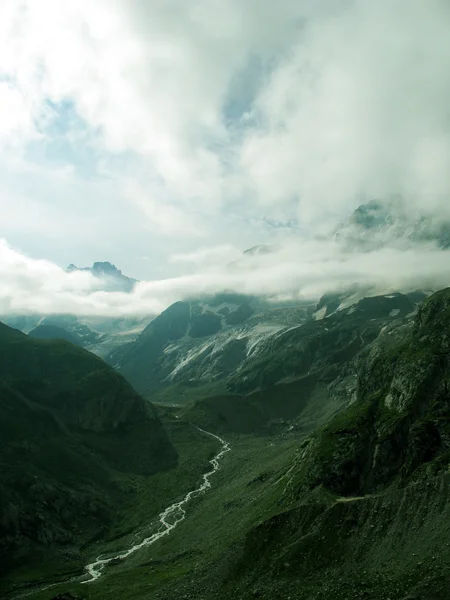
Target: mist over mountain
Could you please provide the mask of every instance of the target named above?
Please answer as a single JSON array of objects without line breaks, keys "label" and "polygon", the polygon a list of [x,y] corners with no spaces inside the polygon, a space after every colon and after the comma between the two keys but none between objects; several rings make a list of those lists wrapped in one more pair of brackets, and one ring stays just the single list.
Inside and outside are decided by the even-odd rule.
[{"label": "mist over mountain", "polygon": [[348,223],[337,228],[335,235],[352,249],[356,251],[369,251],[387,245],[391,245],[406,248],[418,245],[431,244],[443,250],[449,249],[450,243],[450,219],[426,211],[426,209],[420,212],[399,195],[384,199],[375,199],[359,206],[351,215]]},{"label": "mist over mountain", "polygon": [[[357,285],[376,294],[397,291],[408,292],[417,289],[439,289],[448,284],[449,220],[407,209],[406,201],[395,199],[375,200],[360,206],[350,216],[347,223],[319,236],[300,237],[292,234],[275,245],[261,245],[237,254],[225,249],[220,261],[190,270],[187,255],[185,263],[186,274],[157,280],[136,282],[109,263],[95,263],[96,267],[62,271],[58,267],[26,258],[5,245],[0,248],[12,267],[3,267],[4,284],[0,297],[0,312],[4,314],[69,314],[86,317],[119,317],[154,316],[176,301],[194,299],[227,291],[262,297],[275,303],[282,299],[316,301],[325,293],[345,290]],[[12,265],[21,264],[22,274],[19,279]],[[191,259],[199,261],[199,252]],[[232,261],[227,256],[235,255]]]},{"label": "mist over mountain", "polygon": [[131,292],[137,282],[137,280],[130,278],[125,275],[114,265],[109,262],[94,262],[93,267],[84,267],[80,268],[71,263],[67,268],[66,271],[70,273],[76,271],[82,271],[91,273],[91,274],[102,282],[102,289],[105,291],[114,291]]}]

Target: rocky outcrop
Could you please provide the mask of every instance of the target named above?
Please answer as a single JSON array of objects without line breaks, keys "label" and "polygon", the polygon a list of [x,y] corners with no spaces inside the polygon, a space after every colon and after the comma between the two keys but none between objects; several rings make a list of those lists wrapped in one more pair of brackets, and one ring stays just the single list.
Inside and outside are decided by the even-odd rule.
[{"label": "rocky outcrop", "polygon": [[445,468],[447,458],[450,454],[450,365],[448,359],[448,333],[450,329],[450,289],[433,296],[423,304],[407,337],[387,348],[377,344],[367,352],[367,357],[360,362],[354,403],[309,440],[299,459],[299,489],[309,489],[322,485],[333,493],[344,495],[362,495],[375,492],[394,483],[404,485],[430,471],[437,472]]}]

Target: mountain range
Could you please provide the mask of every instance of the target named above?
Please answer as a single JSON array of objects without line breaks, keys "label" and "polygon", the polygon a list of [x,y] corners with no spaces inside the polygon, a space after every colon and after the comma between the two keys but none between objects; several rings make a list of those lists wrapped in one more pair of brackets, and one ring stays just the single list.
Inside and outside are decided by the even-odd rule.
[{"label": "mountain range", "polygon": [[[27,334],[0,324],[0,509],[0,553],[5,594],[29,593],[31,598],[201,599],[348,600],[447,600],[450,587],[450,468],[450,289],[378,293],[356,286],[324,295],[316,301],[269,303],[266,298],[228,292],[175,302],[159,315],[140,319],[90,320],[74,316],[8,317]],[[393,240],[397,245],[425,243],[448,248],[448,224],[414,219],[397,198],[391,202],[373,201],[357,209],[347,224],[335,230],[350,250],[365,251]],[[161,529],[161,511],[168,506],[179,506],[169,535],[127,557],[120,552]],[[95,584],[84,585],[79,581],[86,563],[100,555],[114,557]],[[206,493],[192,493],[192,504],[181,509],[178,503],[198,487],[213,464],[218,466]],[[116,269],[102,266],[95,269],[99,277],[125,277]],[[248,250],[247,256],[270,254],[274,248],[263,246]],[[228,444],[230,451],[217,459],[220,444]],[[45,584],[56,584],[48,593]]]},{"label": "mountain range", "polygon": [[[153,315],[143,315],[134,317],[111,317],[65,314],[52,314],[48,315],[38,314],[9,314],[0,316],[1,321],[34,337],[41,339],[65,339],[102,357],[106,356],[116,347],[135,339],[153,317]],[[110,262],[95,262],[92,267],[85,267],[79,268],[72,264],[67,267],[67,272],[78,271],[88,271],[99,281],[100,289],[106,292],[116,292],[131,293],[138,281],[125,275]]]}]

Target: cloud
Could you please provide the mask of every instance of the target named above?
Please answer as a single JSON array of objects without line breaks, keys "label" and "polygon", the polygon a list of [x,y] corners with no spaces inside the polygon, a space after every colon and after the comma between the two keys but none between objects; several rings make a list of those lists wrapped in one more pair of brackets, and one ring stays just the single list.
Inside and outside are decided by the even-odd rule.
[{"label": "cloud", "polygon": [[242,253],[241,251],[231,245],[220,245],[222,246],[206,247],[199,248],[192,252],[180,254],[173,254],[169,260],[174,263],[186,263],[194,265],[198,268],[205,268],[210,267],[215,268],[226,265],[232,260],[236,260],[241,257]]},{"label": "cloud", "polygon": [[131,203],[137,206],[146,218],[149,228],[166,235],[175,235],[192,236],[196,237],[201,236],[204,230],[195,215],[191,214],[175,204],[167,201],[161,203],[161,197],[157,198],[154,197],[154,187],[147,190],[136,182],[130,181],[126,186],[126,196],[130,199]]},{"label": "cloud", "polygon": [[[368,295],[418,289],[437,289],[449,284],[448,268],[450,251],[443,251],[430,244],[424,244],[404,249],[389,247],[363,253],[348,251],[337,241],[313,241],[284,245],[268,254],[245,255],[238,263],[200,269],[190,275],[140,282],[131,294],[100,291],[101,282],[87,272],[68,273],[48,261],[31,259],[11,248],[3,241],[0,245],[0,275],[2,282],[0,290],[0,314],[66,314],[116,316],[157,314],[177,300],[199,298],[223,291],[234,291],[254,295],[262,295],[275,302],[281,298],[293,300],[318,300],[323,293],[348,289],[356,284],[362,286]],[[208,253],[204,250],[197,255],[205,257]],[[211,254],[220,254],[213,250]]]},{"label": "cloud", "polygon": [[242,148],[243,172],[250,180],[259,199],[268,204],[275,203],[281,198],[297,197],[301,219],[313,223],[326,217],[331,218],[354,207],[355,199],[401,192],[413,203],[442,210],[448,206],[449,186],[444,174],[450,158],[450,115],[445,99],[450,91],[450,51],[444,41],[450,18],[449,6],[439,1],[381,2],[362,2],[340,3],[340,9],[314,15],[298,41],[275,70],[254,104],[252,116],[257,125],[245,138]]},{"label": "cloud", "polygon": [[[3,0],[0,31],[0,202],[12,219],[1,233],[28,253],[78,263],[108,258],[126,267],[135,277],[153,276],[160,268],[173,275],[173,254],[192,253],[197,246],[245,246],[271,242],[283,225],[311,233],[334,223],[366,199],[400,192],[414,210],[450,214],[448,167],[450,160],[450,49],[448,43],[450,9],[446,0],[347,0],[337,3],[332,0],[278,0],[276,8],[267,0],[149,0],[65,0]],[[154,257],[144,265],[136,256]]]},{"label": "cloud", "polygon": [[17,140],[22,138],[26,133],[30,133],[32,126],[29,112],[26,105],[26,101],[20,92],[7,81],[0,81],[0,143],[5,144],[8,149],[15,144]]}]

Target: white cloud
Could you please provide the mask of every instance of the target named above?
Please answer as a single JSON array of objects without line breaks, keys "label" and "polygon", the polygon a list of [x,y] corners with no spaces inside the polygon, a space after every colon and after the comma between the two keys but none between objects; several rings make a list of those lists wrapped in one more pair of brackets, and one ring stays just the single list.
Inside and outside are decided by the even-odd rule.
[{"label": "white cloud", "polygon": [[161,203],[161,196],[155,199],[155,187],[146,188],[132,181],[125,185],[126,195],[130,202],[138,207],[146,218],[149,227],[165,235],[201,236],[205,232],[200,223],[196,220],[195,215],[190,214],[181,207],[167,201]]},{"label": "white cloud", "polygon": [[450,91],[450,49],[444,42],[450,21],[449,7],[439,1],[419,2],[382,1],[341,3],[341,9],[314,17],[303,36],[276,70],[255,103],[255,119],[264,125],[245,138],[242,157],[244,171],[250,178],[258,198],[268,203],[276,203],[280,198],[299,197],[300,216],[309,222],[353,208],[358,195],[384,195],[397,191],[428,207],[430,200],[442,208],[448,203],[449,183],[444,174],[450,158],[449,115],[445,100]]},{"label": "white cloud", "polygon": [[240,259],[242,252],[230,244],[212,247],[205,247],[199,248],[192,252],[180,254],[173,254],[168,261],[175,263],[186,263],[194,265],[198,268],[206,268],[210,267],[215,268],[222,266],[226,266],[232,260]]},{"label": "white cloud", "polygon": [[[450,114],[447,101],[450,91],[449,6],[444,0],[355,0],[336,3],[331,0],[280,0],[275,5],[267,0],[95,0],[3,0],[0,11],[0,202],[7,221],[1,233],[28,252],[79,264],[87,256],[113,260],[129,270],[141,255],[154,257],[153,272],[159,268],[172,272],[174,254],[192,253],[196,246],[245,246],[272,241],[267,223],[290,223],[300,219],[302,228],[320,229],[351,211],[362,199],[400,191],[415,208],[449,213]],[[7,174],[12,162],[20,159],[21,166],[15,177]],[[131,274],[140,278],[139,269],[149,271],[141,262]]]},{"label": "white cloud", "polygon": [[349,252],[337,242],[312,241],[286,245],[269,254],[245,256],[239,264],[202,269],[193,274],[165,279],[139,282],[131,294],[100,291],[98,280],[88,273],[80,272],[67,273],[49,261],[31,259],[12,249],[4,242],[0,243],[0,314],[38,314],[68,313],[82,315],[118,316],[159,313],[172,303],[181,299],[197,298],[227,290],[248,294],[264,295],[270,299],[284,298],[317,300],[323,293],[338,290],[344,290],[356,284],[372,290],[371,294],[445,287],[449,282],[448,268],[450,251],[443,251],[429,245],[418,246],[408,249],[388,248],[365,253]]},{"label": "white cloud", "polygon": [[7,81],[0,81],[0,143],[4,141],[8,142],[8,146],[14,145],[17,139],[21,139],[25,134],[29,134],[32,127],[30,116],[25,100],[20,92]]}]

